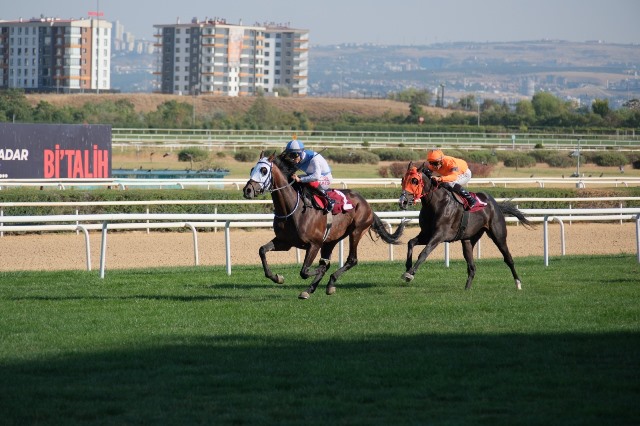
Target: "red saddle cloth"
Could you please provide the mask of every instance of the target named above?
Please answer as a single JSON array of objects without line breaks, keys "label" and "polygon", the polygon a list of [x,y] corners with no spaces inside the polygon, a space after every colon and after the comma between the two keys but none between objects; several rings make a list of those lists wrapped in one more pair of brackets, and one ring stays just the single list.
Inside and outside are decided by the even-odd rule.
[{"label": "red saddle cloth", "polygon": [[[354,208],[350,201],[345,194],[340,191],[331,189],[327,191],[327,195],[334,201],[334,205],[332,210],[332,214],[338,214],[346,212]],[[323,208],[326,208],[327,201],[323,197],[314,194],[314,198],[317,204]]]},{"label": "red saddle cloth", "polygon": [[472,197],[476,199],[476,202],[473,208],[469,209],[469,205],[467,200],[457,194],[453,193],[452,194],[459,203],[463,205],[464,209],[470,212],[475,212],[481,210],[488,205],[482,200],[478,197],[476,193],[469,192]]}]

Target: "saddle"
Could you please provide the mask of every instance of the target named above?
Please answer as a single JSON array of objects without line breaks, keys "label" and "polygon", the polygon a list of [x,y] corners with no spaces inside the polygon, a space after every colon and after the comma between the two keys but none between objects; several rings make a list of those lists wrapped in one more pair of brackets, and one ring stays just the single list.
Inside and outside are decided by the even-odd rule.
[{"label": "saddle", "polygon": [[[333,208],[331,213],[335,215],[346,212],[354,208],[350,201],[343,192],[338,190],[330,189],[327,192],[327,196],[331,198],[334,202]],[[319,194],[313,193],[311,198],[314,208],[321,210],[325,210],[327,202],[325,198]]]},{"label": "saddle", "polygon": [[456,193],[450,190],[450,194],[455,201],[462,205],[465,211],[474,212],[481,210],[488,204],[479,198],[475,192],[468,192],[472,197],[476,199],[476,204],[469,210],[469,204],[467,200],[463,197]]}]

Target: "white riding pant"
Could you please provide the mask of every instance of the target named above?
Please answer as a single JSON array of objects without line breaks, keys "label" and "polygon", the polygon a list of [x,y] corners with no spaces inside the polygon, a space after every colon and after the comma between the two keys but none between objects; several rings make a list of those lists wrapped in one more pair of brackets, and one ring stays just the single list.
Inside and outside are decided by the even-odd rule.
[{"label": "white riding pant", "polygon": [[464,173],[460,174],[455,181],[450,182],[446,182],[444,183],[450,187],[453,187],[456,183],[461,185],[462,186],[466,185],[468,183],[472,176],[471,170],[467,169]]}]

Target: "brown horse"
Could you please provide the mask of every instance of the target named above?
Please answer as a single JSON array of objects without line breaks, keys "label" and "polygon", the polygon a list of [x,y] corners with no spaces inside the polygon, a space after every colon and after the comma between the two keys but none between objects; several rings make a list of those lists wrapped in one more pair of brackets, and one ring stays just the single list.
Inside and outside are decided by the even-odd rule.
[{"label": "brown horse", "polygon": [[[340,240],[349,237],[349,252],[346,263],[332,274],[326,288],[326,294],[330,295],[335,293],[335,283],[342,274],[357,264],[357,249],[359,242],[366,231],[375,231],[386,243],[397,244],[404,230],[405,223],[401,224],[393,234],[389,233],[380,219],[361,195],[355,192],[347,190],[342,191],[354,208],[331,217],[331,224],[327,233],[329,215],[315,208],[305,194],[307,186],[296,183],[290,177],[296,171],[295,166],[280,156],[262,156],[252,169],[249,180],[243,189],[244,198],[251,199],[266,192],[270,192],[274,203],[274,238],[258,250],[266,277],[279,284],[284,282],[283,276],[271,272],[265,255],[270,251],[287,251],[295,247],[306,251],[300,275],[303,279],[314,277],[307,290],[300,293],[299,298],[307,300],[314,291],[330,266],[330,258],[333,250]],[[319,251],[320,259],[317,269],[310,268]]]},{"label": "brown horse", "polygon": [[[423,164],[419,169],[410,163],[402,182],[403,191],[399,201],[400,208],[405,210],[417,200],[422,202],[419,218],[420,232],[417,236],[409,241],[406,263],[406,271],[402,277],[407,282],[412,281],[418,268],[437,245],[443,242],[461,241],[464,257],[467,263],[467,279],[465,288],[470,290],[476,269],[473,257],[473,248],[485,232],[496,245],[502,254],[505,262],[511,270],[517,289],[521,290],[521,282],[516,272],[513,260],[507,245],[507,229],[504,214],[512,215],[528,228],[534,227],[514,205],[508,202],[498,203],[491,195],[484,193],[475,194],[488,204],[479,211],[471,212],[465,211],[462,204],[454,198],[449,191],[432,180],[430,170]],[[426,245],[415,262],[412,266],[413,249],[415,245]]]}]

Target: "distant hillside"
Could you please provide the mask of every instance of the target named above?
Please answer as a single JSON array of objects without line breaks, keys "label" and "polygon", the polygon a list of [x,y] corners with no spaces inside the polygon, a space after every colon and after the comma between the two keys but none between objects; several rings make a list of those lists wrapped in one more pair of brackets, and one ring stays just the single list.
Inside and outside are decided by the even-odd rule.
[{"label": "distant hillside", "polygon": [[[65,106],[81,107],[88,103],[97,103],[108,100],[127,99],[134,105],[137,111],[144,113],[156,110],[159,104],[172,100],[186,103],[195,104],[197,115],[208,116],[222,112],[230,115],[243,114],[250,108],[256,98],[244,97],[220,97],[200,96],[196,97],[171,95],[148,94],[30,94],[26,96],[31,105],[35,106],[41,101],[45,101],[55,106]],[[325,98],[308,97],[304,98],[282,97],[280,98],[266,98],[270,104],[285,112],[305,112],[310,119],[317,120],[332,119],[348,114],[364,117],[378,117],[385,114],[396,115],[409,115],[409,107],[407,103],[381,99],[359,99]],[[435,115],[449,115],[451,111],[430,107],[424,107],[425,111]]]}]

